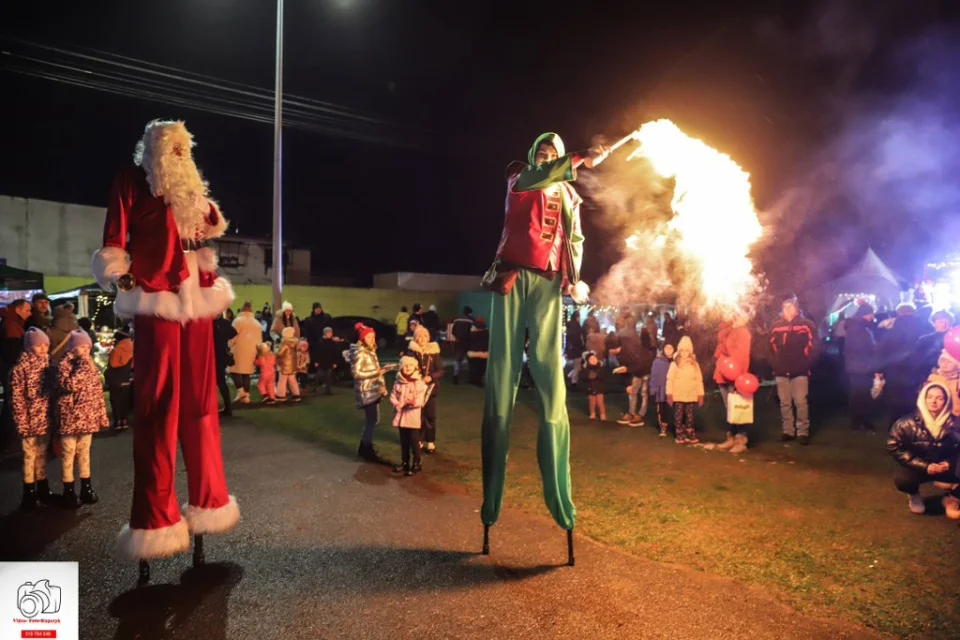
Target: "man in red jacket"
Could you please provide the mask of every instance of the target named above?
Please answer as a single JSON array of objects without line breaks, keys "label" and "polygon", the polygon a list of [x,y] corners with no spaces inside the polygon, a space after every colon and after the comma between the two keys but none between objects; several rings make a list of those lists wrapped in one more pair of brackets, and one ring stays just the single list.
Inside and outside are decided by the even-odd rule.
[{"label": "man in red jacket", "polygon": [[[110,189],[102,249],[95,254],[92,268],[102,288],[118,287],[114,310],[120,316],[134,318],[135,421],[134,426],[134,493],[129,526],[123,527],[117,543],[130,558],[145,560],[181,553],[189,548],[190,536],[229,531],[240,518],[236,500],[227,493],[221,454],[213,332],[213,322],[235,299],[229,281],[217,276],[217,254],[203,243],[224,234],[227,224],[192,159],[193,138],[182,122],[153,121],[148,124],[134,154],[134,164],[121,171]],[[182,515],[174,490],[176,447],[179,439],[188,475],[188,499]],[[198,544],[195,560],[203,556]]]},{"label": "man in red jacket", "polygon": [[573,293],[579,280],[583,238],[580,228],[579,209],[581,199],[569,183],[576,179],[576,170],[581,164],[591,168],[605,157],[608,149],[598,146],[585,153],[566,153],[561,138],[552,132],[539,136],[528,152],[527,163],[515,163],[508,167],[505,222],[495,264],[484,278],[485,287],[495,291],[490,327],[489,359],[482,433],[484,502],[480,514],[486,530],[497,521],[501,506],[511,423],[518,383],[522,370],[526,338],[529,331],[529,368],[539,396],[540,427],[537,448],[545,501],[555,521],[569,533],[575,525],[575,509],[570,495],[569,430],[562,363],[561,326],[562,293]]},{"label": "man in red jacket", "polygon": [[[770,343],[772,354],[772,366],[777,385],[777,391],[780,402],[783,431],[781,439],[785,441],[796,439],[800,445],[808,445],[810,424],[807,398],[808,394],[810,370],[817,357],[818,343],[818,333],[816,325],[801,314],[796,296],[790,293],[782,298],[782,317],[773,324],[770,335]],[[796,417],[794,420],[794,405],[796,409]]]}]

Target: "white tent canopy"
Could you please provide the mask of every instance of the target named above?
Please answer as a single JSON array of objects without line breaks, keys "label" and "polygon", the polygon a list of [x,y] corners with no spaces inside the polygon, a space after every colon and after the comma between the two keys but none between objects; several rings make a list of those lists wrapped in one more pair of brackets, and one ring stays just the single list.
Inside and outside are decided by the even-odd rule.
[{"label": "white tent canopy", "polygon": [[901,288],[899,280],[893,272],[872,249],[868,248],[863,258],[843,276],[821,286],[829,313],[837,311],[857,298],[867,298],[879,308],[895,309],[901,299]]}]

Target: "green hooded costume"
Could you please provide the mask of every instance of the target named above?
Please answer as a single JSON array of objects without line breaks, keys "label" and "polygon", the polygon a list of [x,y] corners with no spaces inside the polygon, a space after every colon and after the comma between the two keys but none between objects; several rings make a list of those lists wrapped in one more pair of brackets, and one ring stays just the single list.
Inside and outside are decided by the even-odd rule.
[{"label": "green hooded costume", "polygon": [[[492,315],[489,325],[490,338],[484,413],[482,426],[483,500],[481,519],[486,528],[496,523],[501,509],[511,424],[528,331],[530,340],[528,362],[539,399],[539,424],[537,454],[546,505],[557,524],[568,532],[574,529],[576,512],[572,499],[569,458],[570,435],[562,357],[562,284],[566,281],[578,281],[583,239],[579,221],[579,197],[567,183],[575,179],[576,154],[565,154],[562,140],[554,133],[540,135],[528,153],[528,167],[516,162],[508,173],[506,220],[498,254],[500,270],[517,276],[508,292],[494,295]],[[538,146],[545,141],[556,148],[558,159],[534,166]]]}]

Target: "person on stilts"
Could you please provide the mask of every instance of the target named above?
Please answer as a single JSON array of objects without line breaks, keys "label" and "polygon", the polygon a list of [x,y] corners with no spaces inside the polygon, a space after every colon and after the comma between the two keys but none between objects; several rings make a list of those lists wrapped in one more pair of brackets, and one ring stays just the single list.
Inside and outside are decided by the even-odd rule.
[{"label": "person on stilts", "polygon": [[576,179],[576,169],[582,164],[590,168],[604,159],[608,149],[599,145],[586,153],[566,153],[561,138],[553,132],[539,136],[528,152],[527,163],[512,163],[506,171],[507,191],[505,223],[495,262],[483,279],[484,287],[495,292],[490,323],[489,359],[482,430],[483,503],[480,516],[484,526],[484,554],[489,553],[489,528],[497,521],[501,508],[513,410],[523,363],[525,339],[529,330],[529,366],[539,399],[539,423],[537,453],[546,505],[557,524],[568,532],[568,564],[574,564],[572,540],[576,511],[571,497],[569,421],[567,413],[562,354],[562,294],[577,294],[583,242],[579,215],[580,197],[568,183]]},{"label": "person on stilts", "polygon": [[[182,122],[156,120],[148,123],[134,153],[134,164],[122,170],[114,180],[109,195],[102,247],[93,257],[93,270],[98,284],[105,289],[117,288],[114,310],[119,317],[134,318],[134,371],[135,417],[133,433],[134,485],[130,521],[121,531],[117,543],[124,554],[140,562],[140,582],[149,581],[148,560],[183,553],[190,548],[190,534],[195,535],[194,564],[203,563],[202,535],[227,532],[240,520],[236,499],[228,494],[221,452],[213,329],[213,322],[235,299],[230,282],[217,275],[217,256],[205,242],[223,235],[228,225],[192,158],[193,138]],[[178,440],[187,471],[188,499],[181,508],[174,493]]]}]

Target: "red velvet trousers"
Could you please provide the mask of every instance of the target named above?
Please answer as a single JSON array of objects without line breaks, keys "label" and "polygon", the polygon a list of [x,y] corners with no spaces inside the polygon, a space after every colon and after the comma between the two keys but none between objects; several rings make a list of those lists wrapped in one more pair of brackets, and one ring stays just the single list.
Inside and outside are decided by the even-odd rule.
[{"label": "red velvet trousers", "polygon": [[133,431],[134,461],[134,491],[130,523],[130,529],[159,529],[177,524],[182,518],[175,491],[175,473],[178,438],[182,450],[188,478],[188,505],[202,509],[217,509],[227,504],[229,500],[222,461],[212,319],[193,321],[186,324],[154,317],[136,316],[134,323],[134,371],[135,421]]}]

